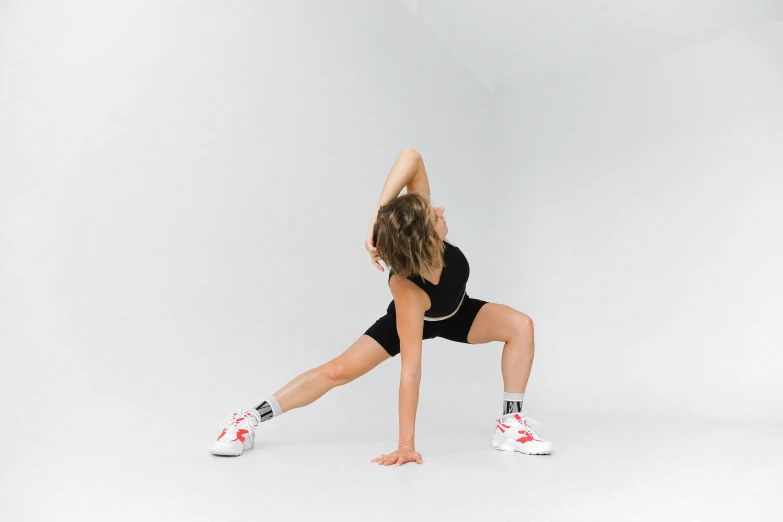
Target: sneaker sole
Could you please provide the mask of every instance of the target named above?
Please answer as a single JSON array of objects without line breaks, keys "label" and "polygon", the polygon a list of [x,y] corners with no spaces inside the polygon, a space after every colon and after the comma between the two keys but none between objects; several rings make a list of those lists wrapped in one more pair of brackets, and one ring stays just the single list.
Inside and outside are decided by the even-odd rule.
[{"label": "sneaker sole", "polygon": [[508,439],[501,444],[495,439],[492,444],[494,449],[499,451],[514,452],[519,452],[524,454],[537,455],[548,455],[554,453],[554,448],[551,443],[542,447],[531,447],[530,445],[526,446],[511,439]]},{"label": "sneaker sole", "polygon": [[244,450],[252,449],[254,444],[250,437],[247,437],[243,443],[239,441],[225,442],[215,441],[212,446],[211,451],[212,455],[225,456],[240,456]]}]

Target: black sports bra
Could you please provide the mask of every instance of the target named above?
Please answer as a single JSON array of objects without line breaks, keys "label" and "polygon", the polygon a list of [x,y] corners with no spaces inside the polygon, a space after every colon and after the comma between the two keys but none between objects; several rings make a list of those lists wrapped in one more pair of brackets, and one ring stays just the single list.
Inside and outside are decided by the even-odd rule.
[{"label": "black sports bra", "polygon": [[[431,317],[435,318],[446,316],[456,311],[462,300],[466,290],[466,284],[469,278],[470,270],[468,261],[460,249],[450,243],[444,241],[445,247],[444,254],[444,264],[439,283],[435,285],[419,276],[411,276],[407,278],[424,290],[430,298],[431,306],[425,313],[425,317]],[[394,273],[390,269],[389,280]],[[389,307],[391,309],[394,305],[393,300]]]}]

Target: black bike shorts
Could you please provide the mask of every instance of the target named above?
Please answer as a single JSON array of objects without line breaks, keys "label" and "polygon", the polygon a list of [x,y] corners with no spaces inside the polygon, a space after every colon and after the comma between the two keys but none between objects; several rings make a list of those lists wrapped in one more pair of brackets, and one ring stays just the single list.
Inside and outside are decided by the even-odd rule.
[{"label": "black bike shorts", "polygon": [[[486,301],[471,298],[466,294],[458,311],[452,316],[447,319],[436,321],[424,321],[423,334],[422,339],[429,339],[440,337],[461,343],[469,344],[467,339],[470,329],[477,314]],[[387,309],[387,313],[376,321],[364,334],[374,338],[392,357],[400,353],[400,340],[397,332],[396,319],[396,310],[393,300]]]}]

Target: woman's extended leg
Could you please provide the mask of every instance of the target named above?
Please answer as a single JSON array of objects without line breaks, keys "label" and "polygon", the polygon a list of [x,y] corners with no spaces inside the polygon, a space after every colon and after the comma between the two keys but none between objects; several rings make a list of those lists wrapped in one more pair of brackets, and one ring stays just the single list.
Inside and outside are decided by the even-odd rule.
[{"label": "woman's extended leg", "polygon": [[362,335],[342,354],[331,360],[298,376],[272,395],[277,399],[283,412],[310,404],[335,387],[348,383],[365,374],[390,357],[389,353],[375,340],[367,335]]},{"label": "woman's extended leg", "polygon": [[211,452],[216,455],[239,456],[246,449],[253,448],[256,428],[263,422],[283,412],[310,404],[335,387],[349,382],[366,373],[391,356],[374,338],[364,334],[343,353],[329,361],[296,377],[255,409],[247,411],[239,410],[221,425],[224,429],[213,444]]}]

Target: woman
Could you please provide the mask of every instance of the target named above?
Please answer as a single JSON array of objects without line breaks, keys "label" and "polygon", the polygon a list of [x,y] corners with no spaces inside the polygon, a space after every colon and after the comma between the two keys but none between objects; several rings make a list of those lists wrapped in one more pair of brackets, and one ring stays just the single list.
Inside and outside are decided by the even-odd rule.
[{"label": "woman", "polygon": [[[307,406],[335,387],[351,382],[391,357],[401,354],[401,369],[399,393],[399,441],[397,450],[371,460],[381,465],[401,465],[407,462],[422,463],[422,456],[415,450],[414,429],[421,375],[422,340],[439,337],[470,344],[505,341],[501,366],[504,385],[503,415],[497,420],[493,445],[495,449],[533,454],[548,454],[554,451],[553,443],[542,439],[534,430],[535,422],[523,414],[523,399],[534,356],[534,331],[530,317],[507,306],[474,299],[465,294],[470,265],[460,249],[445,239],[448,231],[443,208],[430,205],[430,188],[422,157],[414,149],[405,149],[398,157],[388,176],[371,222],[365,244],[374,265],[383,273],[382,259],[390,269],[389,284],[393,298],[384,316],[379,319],[342,354],[328,362],[297,377],[251,411],[239,410],[222,424],[223,430],[213,445],[212,453],[218,455],[239,455],[253,446],[256,428],[262,423],[292,409]],[[407,195],[397,197],[403,187],[407,187]]]}]

